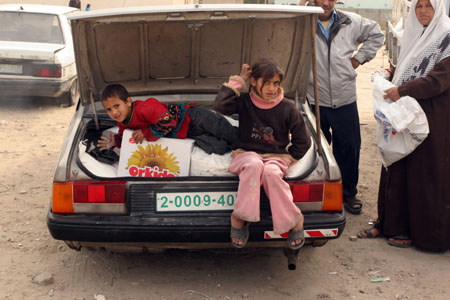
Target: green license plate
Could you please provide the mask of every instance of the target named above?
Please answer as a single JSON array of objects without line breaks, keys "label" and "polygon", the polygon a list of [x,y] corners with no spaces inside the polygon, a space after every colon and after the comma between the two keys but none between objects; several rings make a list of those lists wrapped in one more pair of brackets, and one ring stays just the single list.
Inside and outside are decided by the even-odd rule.
[{"label": "green license plate", "polygon": [[22,65],[18,65],[4,64],[0,64],[0,73],[20,74],[22,74]]},{"label": "green license plate", "polygon": [[189,193],[157,193],[157,206],[156,208],[158,212],[190,211],[206,211],[229,210],[233,209],[237,194],[237,192],[191,192]]}]

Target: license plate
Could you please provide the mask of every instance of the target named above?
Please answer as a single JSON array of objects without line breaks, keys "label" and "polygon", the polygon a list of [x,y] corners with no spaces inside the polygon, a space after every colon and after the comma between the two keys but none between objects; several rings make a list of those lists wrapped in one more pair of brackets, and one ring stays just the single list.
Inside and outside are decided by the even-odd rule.
[{"label": "license plate", "polygon": [[190,193],[157,193],[157,212],[183,211],[204,211],[227,210],[232,210],[238,192],[192,192]]},{"label": "license plate", "polygon": [[18,65],[4,64],[0,64],[0,73],[20,74],[22,74],[22,65]]}]

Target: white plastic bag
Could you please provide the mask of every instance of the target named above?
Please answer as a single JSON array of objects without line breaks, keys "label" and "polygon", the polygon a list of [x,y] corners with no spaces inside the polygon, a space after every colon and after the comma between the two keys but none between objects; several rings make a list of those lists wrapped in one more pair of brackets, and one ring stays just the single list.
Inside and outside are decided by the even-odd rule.
[{"label": "white plastic bag", "polygon": [[415,99],[408,96],[402,97],[395,102],[383,98],[385,90],[395,86],[381,76],[375,76],[373,86],[373,104],[374,116],[377,121],[376,136],[377,144],[380,152],[383,165],[386,167],[408,155],[419,145],[423,142],[428,135],[429,131],[428,122],[425,114],[421,107]]}]

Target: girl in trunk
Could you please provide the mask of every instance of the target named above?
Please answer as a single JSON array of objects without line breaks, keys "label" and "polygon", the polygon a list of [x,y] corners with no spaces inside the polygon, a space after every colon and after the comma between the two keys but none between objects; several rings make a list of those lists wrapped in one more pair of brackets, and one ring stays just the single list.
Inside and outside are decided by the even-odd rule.
[{"label": "girl in trunk", "polygon": [[[281,83],[283,79],[283,73],[275,62],[267,59],[261,59],[251,66],[244,64],[239,75],[231,77],[220,89],[214,103],[214,109],[226,115],[239,114],[239,133],[237,141],[233,146],[232,156],[233,160],[229,169],[233,173],[239,175],[239,183],[238,194],[231,218],[231,241],[233,246],[240,248],[245,247],[249,234],[249,222],[258,222],[260,218],[259,210],[260,204],[260,187],[263,186],[270,201],[273,223],[273,229],[276,234],[282,234],[289,231],[288,246],[293,249],[298,249],[304,245],[303,216],[300,210],[294,203],[290,187],[282,178],[287,174],[288,166],[303,157],[309,148],[311,143],[309,135],[306,130],[303,118],[293,101],[284,98]],[[245,87],[245,82],[250,79],[251,87],[249,92],[241,95],[239,91]]]}]

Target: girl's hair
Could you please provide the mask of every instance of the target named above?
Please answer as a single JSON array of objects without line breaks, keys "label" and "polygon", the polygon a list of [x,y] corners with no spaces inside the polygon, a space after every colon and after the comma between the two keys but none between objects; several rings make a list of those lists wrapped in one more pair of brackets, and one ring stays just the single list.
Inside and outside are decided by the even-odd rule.
[{"label": "girl's hair", "polygon": [[101,97],[101,101],[103,101],[109,98],[113,97],[117,97],[123,101],[126,102],[129,96],[129,94],[125,87],[119,84],[111,84],[107,86],[106,86],[102,92]]},{"label": "girl's hair", "polygon": [[252,72],[251,73],[251,77],[252,77],[256,80],[260,79],[258,78],[263,78],[263,85],[276,75],[279,75],[280,79],[280,82],[282,82],[284,77],[283,71],[281,69],[275,61],[269,59],[263,58],[254,62],[251,67]]}]

